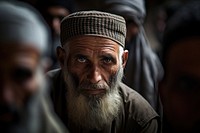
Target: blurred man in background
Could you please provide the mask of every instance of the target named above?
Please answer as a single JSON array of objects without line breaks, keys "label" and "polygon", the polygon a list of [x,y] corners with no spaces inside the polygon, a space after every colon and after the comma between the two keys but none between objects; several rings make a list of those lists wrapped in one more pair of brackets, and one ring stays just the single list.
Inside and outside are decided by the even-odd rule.
[{"label": "blurred man in background", "polygon": [[200,1],[196,2],[188,3],[189,4],[177,11],[173,17],[168,21],[166,29],[164,33],[163,44],[163,55],[162,57],[165,74],[163,79],[160,83],[159,91],[163,106],[163,133],[200,133],[200,105],[199,107],[200,99],[200,25]]},{"label": "blurred man in background", "polygon": [[51,35],[52,43],[49,44],[49,48],[48,46],[51,62],[49,70],[50,69],[58,68],[59,66],[56,55],[56,49],[59,45],[60,47],[60,24],[62,19],[66,16],[73,12],[74,12],[75,8],[75,4],[74,4],[73,0],[39,0],[35,5],[36,7],[40,12],[46,21],[49,26],[51,30]]},{"label": "blurred man in background", "polygon": [[2,2],[1,0],[0,5],[0,72],[1,73],[0,80],[0,132],[7,133],[63,133],[67,132],[64,127],[59,120],[52,111],[50,103],[48,99],[46,84],[44,77],[44,73],[42,65],[44,60],[45,50],[47,49],[48,39],[48,31],[46,26],[44,22],[37,12],[30,6],[26,4],[18,2]]}]

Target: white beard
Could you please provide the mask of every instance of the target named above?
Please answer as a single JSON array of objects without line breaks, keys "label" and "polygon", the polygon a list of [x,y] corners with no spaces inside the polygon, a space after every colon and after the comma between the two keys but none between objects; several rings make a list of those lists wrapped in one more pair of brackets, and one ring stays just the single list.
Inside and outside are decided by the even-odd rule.
[{"label": "white beard", "polygon": [[75,86],[71,75],[65,69],[64,75],[65,81],[67,85],[68,88],[67,93],[67,98],[66,96],[67,101],[67,105],[68,117],[71,122],[74,123],[77,128],[92,129],[96,129],[100,130],[101,129],[107,125],[110,125],[115,117],[117,116],[119,112],[120,106],[122,104],[122,100],[120,95],[119,92],[118,87],[123,75],[123,69],[121,66],[120,68],[116,76],[116,77],[115,81],[112,81],[112,85],[109,88],[107,92],[104,96],[101,97],[91,96],[88,97],[78,92],[76,87]]}]

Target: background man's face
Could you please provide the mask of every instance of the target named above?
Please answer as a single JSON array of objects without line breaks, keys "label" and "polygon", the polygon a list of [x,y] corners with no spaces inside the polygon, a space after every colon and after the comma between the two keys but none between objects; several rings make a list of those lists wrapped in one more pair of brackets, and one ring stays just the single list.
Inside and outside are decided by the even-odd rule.
[{"label": "background man's face", "polygon": [[69,15],[69,11],[65,8],[60,6],[52,6],[48,8],[47,9],[47,10],[44,15],[44,17],[49,25],[54,35],[60,35],[60,25],[61,21],[65,16]]},{"label": "background man's face", "polygon": [[26,105],[26,103],[31,96],[37,91],[38,87],[38,85],[36,77],[36,69],[38,66],[38,55],[36,51],[32,49],[25,45],[7,44],[1,44],[0,47],[0,122],[0,126],[5,126],[1,124],[10,124],[15,121],[20,114],[23,109]]},{"label": "background man's face", "polygon": [[185,131],[189,130],[188,131],[192,132],[192,129],[199,130],[200,118],[200,105],[199,107],[200,99],[200,38],[192,39],[192,38],[187,40],[181,41],[174,45],[168,53],[166,71],[166,76],[161,86],[161,96],[164,108],[164,111],[166,115],[168,120],[175,126]]}]

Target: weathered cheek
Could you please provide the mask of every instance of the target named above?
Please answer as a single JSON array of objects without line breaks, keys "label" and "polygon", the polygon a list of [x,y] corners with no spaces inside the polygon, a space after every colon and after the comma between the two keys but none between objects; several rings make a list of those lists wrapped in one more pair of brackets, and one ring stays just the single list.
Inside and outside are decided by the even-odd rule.
[{"label": "weathered cheek", "polygon": [[116,75],[119,69],[119,66],[117,65],[113,66],[110,68],[110,74],[112,75]]},{"label": "weathered cheek", "polygon": [[111,69],[109,73],[111,73],[109,74],[113,76],[117,74],[117,68],[112,68],[114,69]]},{"label": "weathered cheek", "polygon": [[29,80],[21,86],[18,86],[22,88],[19,88],[20,93],[19,91],[20,94],[21,92],[22,99],[26,100],[28,98],[35,94],[36,94],[37,91],[39,91],[39,89],[44,89],[39,87],[41,87],[43,83],[39,82],[36,78],[35,76],[34,78],[33,78]]},{"label": "weathered cheek", "polygon": [[106,76],[106,81],[109,82],[113,81],[114,80],[116,76],[118,71],[118,67],[116,66],[114,66],[112,67],[106,71],[105,72],[104,74],[106,75],[105,78]]},{"label": "weathered cheek", "polygon": [[80,66],[76,66],[72,67],[74,66],[69,67],[69,69],[68,69],[70,74],[71,74],[72,77],[76,85],[77,85],[86,78],[87,72],[89,72],[85,70],[85,68],[79,65]]}]

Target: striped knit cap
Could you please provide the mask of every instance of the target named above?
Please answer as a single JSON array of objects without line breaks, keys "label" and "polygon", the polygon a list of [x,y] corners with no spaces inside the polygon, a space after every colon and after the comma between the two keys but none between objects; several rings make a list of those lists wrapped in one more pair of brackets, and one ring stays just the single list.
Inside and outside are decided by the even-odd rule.
[{"label": "striped knit cap", "polygon": [[61,44],[64,45],[67,41],[73,37],[78,37],[76,36],[83,35],[98,36],[107,38],[112,40],[116,42],[122,46],[123,48],[125,44],[126,30],[126,24],[124,18],[120,16],[108,13],[97,11],[81,11],[69,15],[64,18],[61,23]]}]

